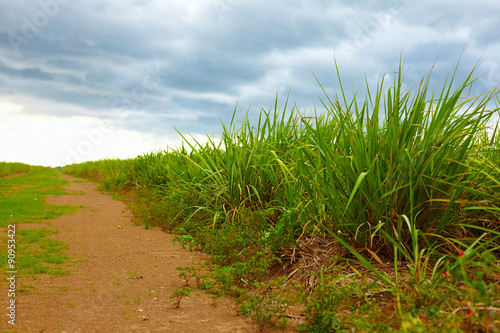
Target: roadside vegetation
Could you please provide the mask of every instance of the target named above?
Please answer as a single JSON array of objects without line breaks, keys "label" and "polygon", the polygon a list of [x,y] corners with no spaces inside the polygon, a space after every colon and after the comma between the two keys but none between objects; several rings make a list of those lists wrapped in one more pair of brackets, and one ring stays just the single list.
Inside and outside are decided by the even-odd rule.
[{"label": "roadside vegetation", "polygon": [[24,174],[25,173],[32,172],[38,170],[46,169],[46,167],[40,166],[34,166],[22,163],[12,162],[0,162],[0,179],[8,176]]},{"label": "roadside vegetation", "polygon": [[[106,189],[126,193],[135,216],[146,227],[158,226],[174,232],[182,245],[212,254],[212,263],[204,267],[179,267],[187,288],[176,294],[186,296],[192,288],[203,288],[216,295],[230,295],[238,300],[242,312],[265,325],[282,325],[300,323],[300,329],[312,332],[346,331],[491,332],[500,330],[500,146],[498,89],[470,96],[476,78],[475,68],[462,82],[456,82],[453,72],[439,90],[430,88],[430,74],[408,87],[401,64],[391,80],[387,75],[377,86],[356,90],[355,96],[348,96],[338,73],[337,91],[332,95],[323,89],[322,109],[301,112],[287,102],[280,110],[277,98],[273,109],[262,110],[257,120],[233,118],[229,124],[222,124],[221,138],[208,138],[203,144],[184,136],[185,144],[181,149],[155,152],[125,160],[104,160],[67,166],[62,169],[64,173],[100,180]],[[176,297],[176,306],[182,306],[181,297]]]}]

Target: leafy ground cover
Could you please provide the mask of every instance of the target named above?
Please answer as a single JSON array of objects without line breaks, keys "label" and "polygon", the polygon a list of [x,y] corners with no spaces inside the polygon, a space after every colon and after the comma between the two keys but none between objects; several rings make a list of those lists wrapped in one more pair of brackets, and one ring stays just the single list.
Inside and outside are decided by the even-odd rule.
[{"label": "leafy ground cover", "polygon": [[500,303],[499,299],[500,148],[498,90],[487,91],[477,96],[470,96],[476,77],[475,69],[461,82],[456,82],[454,73],[450,75],[440,89],[429,88],[431,74],[424,76],[417,85],[409,86],[403,75],[405,69],[400,66],[389,88],[386,77],[374,88],[366,84],[365,91],[348,96],[338,75],[338,89],[332,97],[323,89],[322,110],[304,111],[285,105],[279,110],[277,97],[274,108],[262,111],[256,120],[248,116],[240,122],[233,118],[230,124],[222,124],[222,136],[203,143],[184,137],[185,145],[179,149],[151,153],[125,160],[104,160],[63,167],[65,173],[99,179],[106,189],[120,191],[129,198],[136,218],[147,227],[155,225],[174,231],[180,243],[213,254],[213,263],[207,267],[184,267],[179,269],[188,286],[176,295],[186,295],[195,285],[216,294],[231,295],[239,300],[242,312],[267,325],[285,325],[287,321],[301,322],[301,329],[313,332],[338,331],[494,331],[500,329]]}]

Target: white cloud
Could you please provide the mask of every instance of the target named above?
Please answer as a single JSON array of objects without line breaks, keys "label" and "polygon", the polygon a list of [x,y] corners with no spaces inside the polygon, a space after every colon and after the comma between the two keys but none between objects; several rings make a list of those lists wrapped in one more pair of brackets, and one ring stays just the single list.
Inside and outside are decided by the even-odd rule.
[{"label": "white cloud", "polygon": [[180,138],[141,133],[137,131],[114,128],[110,122],[104,122],[98,118],[73,116],[64,118],[45,115],[29,115],[22,112],[22,106],[5,101],[0,101],[0,141],[6,143],[0,146],[0,160],[21,162],[36,165],[57,166],[105,158],[127,158],[132,157],[155,150],[178,147],[181,142]]}]

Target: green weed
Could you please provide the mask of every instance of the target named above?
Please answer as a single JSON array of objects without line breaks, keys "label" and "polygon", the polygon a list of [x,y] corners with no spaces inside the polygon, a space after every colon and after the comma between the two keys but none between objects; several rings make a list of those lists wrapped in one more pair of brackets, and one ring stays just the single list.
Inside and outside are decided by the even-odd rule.
[{"label": "green weed", "polygon": [[180,289],[173,292],[170,297],[173,301],[173,304],[177,309],[178,307],[179,309],[181,300],[185,297],[189,297],[189,296],[191,292],[191,288],[190,287],[186,287],[181,289]]},{"label": "green weed", "polygon": [[137,273],[138,269],[135,270],[128,273],[127,279],[139,279],[143,277],[141,275],[140,277]]}]

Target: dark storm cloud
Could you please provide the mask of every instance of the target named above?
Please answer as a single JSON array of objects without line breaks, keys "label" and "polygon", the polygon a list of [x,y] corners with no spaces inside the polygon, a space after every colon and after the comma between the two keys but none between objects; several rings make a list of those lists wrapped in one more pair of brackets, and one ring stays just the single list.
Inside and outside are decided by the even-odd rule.
[{"label": "dark storm cloud", "polygon": [[462,53],[462,62],[468,70],[482,55],[491,73],[485,86],[500,78],[497,68],[500,39],[496,32],[500,30],[499,5],[493,1],[467,2],[463,1],[421,2],[396,1],[345,2],[337,1],[248,1],[242,0],[118,2],[90,0],[85,1],[51,0],[29,1],[0,1],[0,83],[10,82],[7,87],[0,88],[0,93],[5,97],[16,95],[18,105],[22,103],[22,94],[67,106],[63,108],[25,108],[23,112],[36,113],[42,112],[62,116],[85,113],[93,117],[109,118],[125,128],[157,133],[174,126],[186,131],[213,132],[219,127],[219,118],[228,119],[238,100],[243,112],[251,104],[255,111],[272,106],[277,90],[284,98],[290,87],[293,96],[302,107],[321,105],[317,97],[321,91],[311,72],[315,74],[328,91],[334,90],[334,56],[338,61],[344,78],[357,84],[363,82],[365,73],[374,82],[384,74],[396,71],[401,51],[406,65],[412,65],[414,78],[423,76],[436,61],[435,75],[439,78],[450,71]]}]

